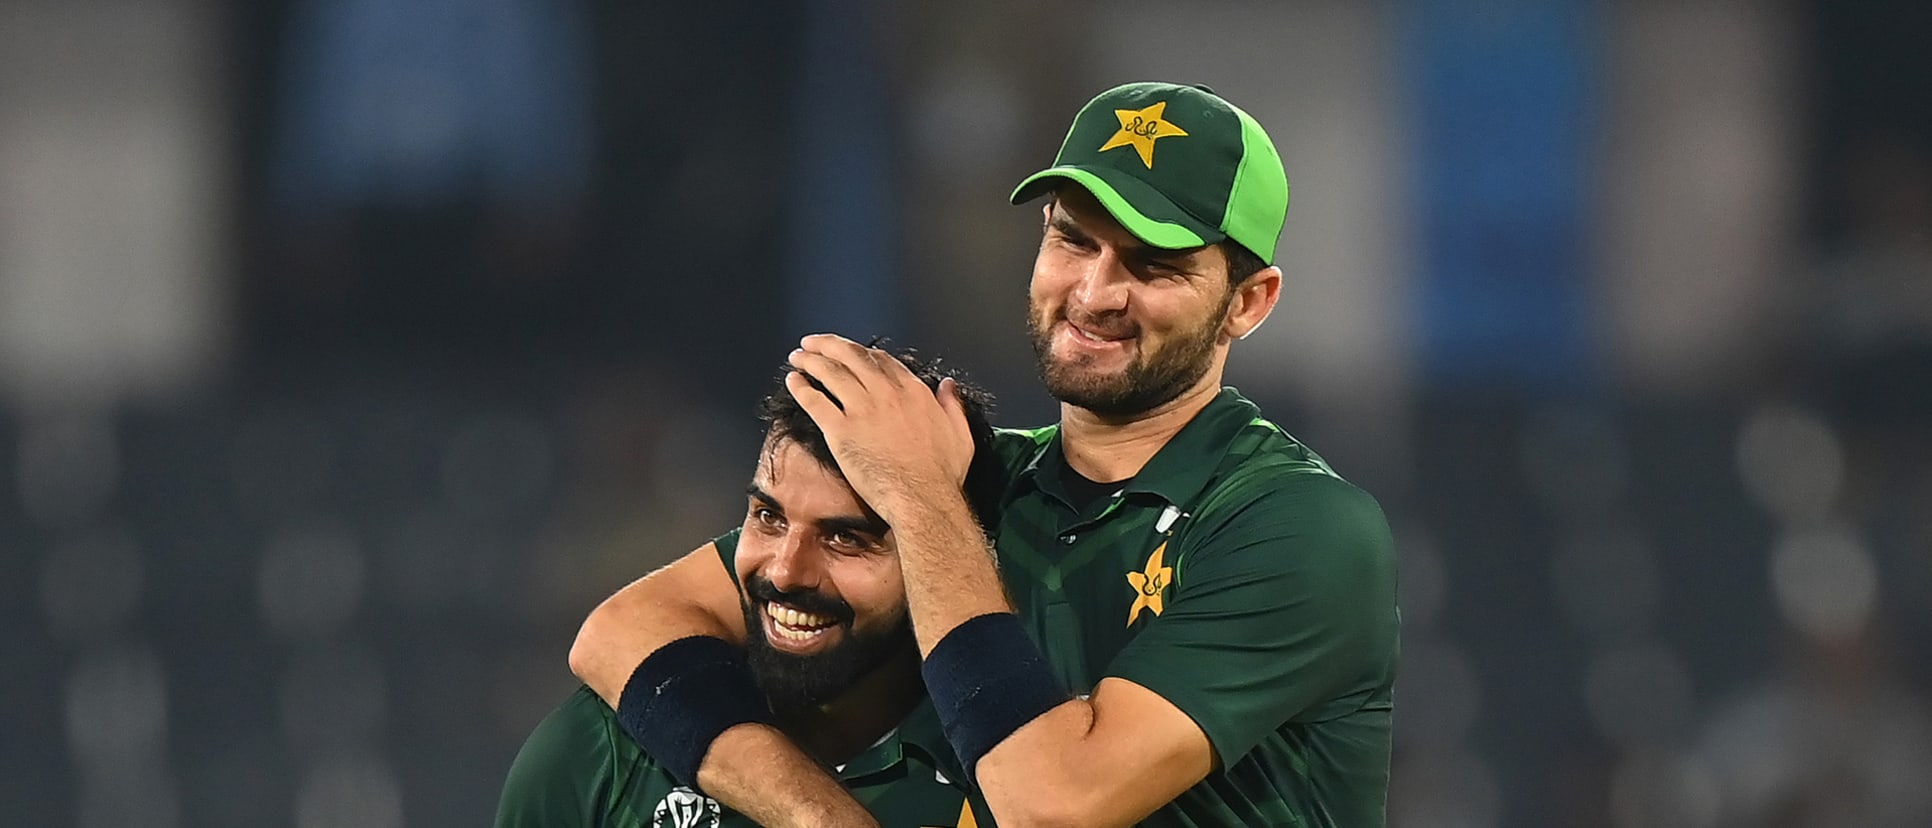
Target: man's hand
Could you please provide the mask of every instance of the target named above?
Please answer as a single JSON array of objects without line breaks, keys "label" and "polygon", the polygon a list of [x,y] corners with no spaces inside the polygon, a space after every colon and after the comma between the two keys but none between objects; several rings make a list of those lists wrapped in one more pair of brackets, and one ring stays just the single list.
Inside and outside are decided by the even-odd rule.
[{"label": "man's hand", "polygon": [[698,772],[700,787],[718,801],[768,828],[878,828],[879,822],[846,789],[775,728],[760,724],[743,724],[727,730],[714,741]]},{"label": "man's hand", "polygon": [[[787,389],[824,432],[838,466],[857,494],[889,523],[898,525],[894,511],[912,507],[923,494],[962,487],[975,447],[952,379],[941,380],[937,395],[891,354],[834,335],[818,334],[805,337],[788,360],[797,371],[786,376]],[[823,385],[837,403],[812,386],[805,375]]]}]

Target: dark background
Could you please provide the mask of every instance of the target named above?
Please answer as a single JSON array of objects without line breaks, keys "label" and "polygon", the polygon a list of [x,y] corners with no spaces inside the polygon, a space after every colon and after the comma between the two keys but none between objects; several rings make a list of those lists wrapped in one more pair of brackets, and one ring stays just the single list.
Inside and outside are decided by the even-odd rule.
[{"label": "dark background", "polygon": [[1295,195],[1278,259],[1289,279],[1271,324],[1233,350],[1230,380],[1384,503],[1402,546],[1404,631],[1392,826],[1925,826],[1932,820],[1932,198],[1932,10],[1907,2],[1317,2],[885,4],[846,0],[639,3],[512,0],[276,0],[258,3],[14,1],[0,5],[0,814],[17,825],[484,825],[521,738],[573,686],[564,659],[577,623],[608,592],[736,523],[759,431],[751,407],[801,333],[884,334],[959,363],[1001,396],[1003,424],[1038,425],[1056,414],[1034,382],[1020,324],[1038,214],[1003,202],[1012,183],[1049,160],[1075,108],[1108,85],[1153,77],[1209,83],[1254,114],[1280,144]]}]

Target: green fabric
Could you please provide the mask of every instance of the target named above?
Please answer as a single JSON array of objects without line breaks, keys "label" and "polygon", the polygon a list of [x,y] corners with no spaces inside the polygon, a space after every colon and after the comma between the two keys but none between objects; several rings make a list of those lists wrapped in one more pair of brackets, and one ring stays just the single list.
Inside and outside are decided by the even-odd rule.
[{"label": "green fabric", "polygon": [[1236,175],[1230,195],[1227,212],[1221,223],[1229,235],[1246,246],[1264,261],[1271,262],[1290,201],[1290,192],[1281,161],[1274,146],[1258,123],[1244,111],[1236,108],[1242,127],[1242,138],[1245,149],[1242,163]]},{"label": "green fabric", "polygon": [[[1065,680],[1081,691],[1112,675],[1149,688],[1194,718],[1212,743],[1220,769],[1144,822],[1154,826],[1382,826],[1385,822],[1397,632],[1393,546],[1384,517],[1372,498],[1336,475],[1318,456],[1265,419],[1233,389],[1226,389],[1117,494],[1076,515],[1059,483],[1062,458],[1056,428],[1000,432],[995,443],[1014,478],[996,537],[1003,577],[1020,615]],[[1162,567],[1148,565],[1158,548]]]},{"label": "green fabric", "polygon": [[[587,687],[581,687],[536,727],[513,762],[500,799],[496,828],[603,828],[749,828],[753,821],[685,788],[635,744],[617,723],[614,712]],[[952,827],[962,825],[963,808],[971,808],[973,823],[983,828],[994,824],[981,799],[969,795],[960,781],[965,779],[929,702],[923,701],[889,735],[836,770],[838,776],[883,826]],[[739,531],[734,530],[714,540],[724,567],[731,572]]]},{"label": "green fabric", "polygon": [[1288,204],[1288,183],[1278,154],[1262,128],[1246,113],[1204,88],[1162,83],[1130,83],[1101,93],[1078,112],[1052,167],[1025,178],[1009,197],[1017,205],[1043,194],[1065,179],[1087,187],[1125,228],[1148,245],[1175,250],[1231,239],[1272,263]]},{"label": "green fabric", "polygon": [[1075,167],[1054,167],[1035,174],[1019,185],[1023,189],[1035,182],[1053,178],[1070,179],[1086,187],[1107,210],[1131,233],[1142,241],[1159,248],[1180,249],[1202,246],[1226,238],[1225,234],[1194,219],[1147,184],[1134,177],[1103,170],[1087,170]]},{"label": "green fabric", "polygon": [[[581,687],[537,726],[513,762],[501,795],[495,826],[506,828],[751,828],[753,821],[683,787],[623,733],[612,711],[588,687]],[[837,776],[885,826],[959,826],[968,795],[956,780],[962,779],[930,704],[922,702],[895,732],[842,767]],[[970,804],[978,826],[994,824],[981,801]]]}]

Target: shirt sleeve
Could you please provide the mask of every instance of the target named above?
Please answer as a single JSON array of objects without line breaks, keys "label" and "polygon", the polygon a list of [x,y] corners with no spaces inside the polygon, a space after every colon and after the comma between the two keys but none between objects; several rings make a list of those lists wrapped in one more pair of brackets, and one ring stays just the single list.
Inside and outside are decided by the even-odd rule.
[{"label": "shirt sleeve", "polygon": [[539,723],[515,757],[502,791],[494,825],[498,828],[538,828],[545,826],[584,828],[604,825],[615,778],[614,749],[601,700],[583,688]]},{"label": "shirt sleeve", "polygon": [[1392,680],[1397,650],[1394,549],[1384,514],[1368,493],[1327,474],[1271,471],[1265,477],[1225,489],[1245,493],[1218,507],[1211,497],[1182,541],[1162,614],[1144,619],[1147,626],[1117,656],[1106,672],[1152,690],[1191,716],[1211,741],[1223,768],[1229,766],[1285,722],[1317,723],[1359,710]]},{"label": "shirt sleeve", "polygon": [[742,527],[730,530],[712,541],[717,551],[726,572],[732,579],[734,583],[738,580],[735,568],[735,555],[737,543],[742,531]]}]

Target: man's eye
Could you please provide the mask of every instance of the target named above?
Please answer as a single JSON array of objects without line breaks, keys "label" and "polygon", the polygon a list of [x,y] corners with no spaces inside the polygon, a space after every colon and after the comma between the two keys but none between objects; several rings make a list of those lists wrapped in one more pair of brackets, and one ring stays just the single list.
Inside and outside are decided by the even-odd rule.
[{"label": "man's eye", "polygon": [[847,550],[862,550],[871,547],[869,541],[861,536],[849,531],[839,531],[830,536],[829,541],[833,546]]},{"label": "man's eye", "polygon": [[1062,233],[1058,235],[1059,242],[1075,250],[1087,251],[1094,249],[1095,244],[1091,239],[1073,236]]},{"label": "man's eye", "polygon": [[763,507],[753,509],[753,516],[755,521],[762,526],[773,528],[783,527],[783,518],[771,509]]}]

